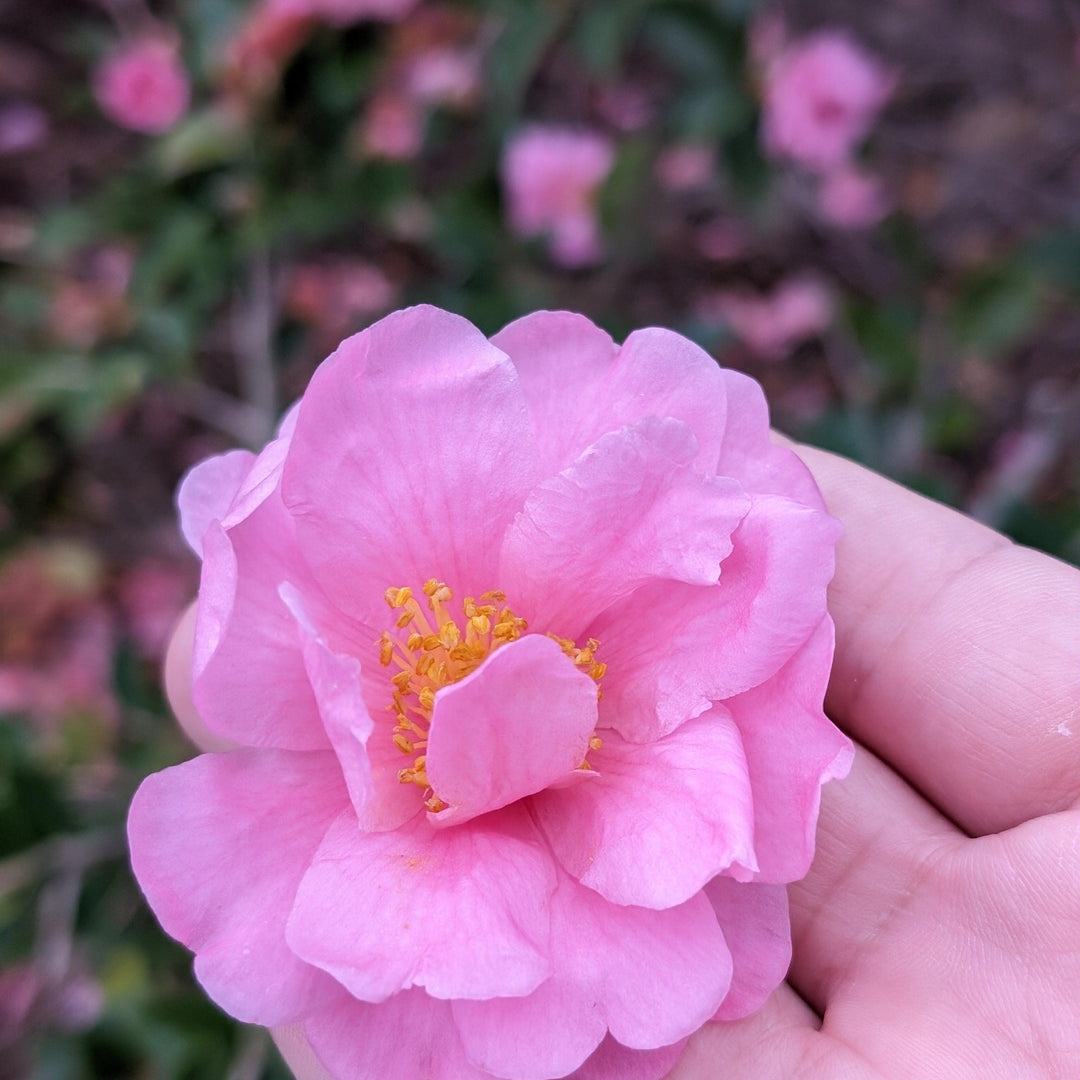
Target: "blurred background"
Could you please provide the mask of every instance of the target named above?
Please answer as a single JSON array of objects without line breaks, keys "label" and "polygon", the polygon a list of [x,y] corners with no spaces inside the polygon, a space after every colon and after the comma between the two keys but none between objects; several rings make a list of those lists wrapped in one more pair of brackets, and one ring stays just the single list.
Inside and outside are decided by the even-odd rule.
[{"label": "blurred background", "polygon": [[646,323],[673,327],[765,384],[781,430],[849,455],[1064,559],[1080,562],[1080,9],[1075,0],[785,0],[184,0],[150,8],[138,0],[0,0],[0,1079],[285,1077],[266,1036],[225,1019],[193,986],[188,955],[158,932],[126,868],[124,809],[142,776],[192,753],[168,719],[157,675],[170,626],[197,585],[197,566],[177,535],[172,499],[178,477],[200,457],[238,445],[258,446],[336,342],[397,306],[424,300],[461,312],[488,333],[533,308],[582,310],[618,337]]}]

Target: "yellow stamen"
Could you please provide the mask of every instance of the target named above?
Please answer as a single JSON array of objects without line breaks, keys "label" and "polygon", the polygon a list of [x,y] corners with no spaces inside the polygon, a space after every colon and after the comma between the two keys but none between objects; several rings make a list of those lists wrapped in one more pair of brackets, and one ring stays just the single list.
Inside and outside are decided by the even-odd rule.
[{"label": "yellow stamen", "polygon": [[[410,766],[399,771],[399,782],[423,788],[425,808],[437,814],[447,806],[431,789],[426,770],[426,750],[437,691],[459,681],[477,669],[490,654],[504,644],[520,639],[528,627],[527,621],[514,613],[501,589],[481,593],[480,602],[468,595],[457,606],[457,616],[448,609],[455,595],[447,584],[431,577],[420,588],[433,618],[429,618],[409,587],[391,587],[384,592],[387,605],[397,613],[394,630],[384,632],[377,641],[381,666],[398,665],[401,669],[391,679],[394,690],[388,710],[395,714],[392,741],[402,754],[417,755]],[[580,649],[572,639],[549,635],[578,668],[599,684],[608,667],[594,658],[601,644],[592,637]],[[589,750],[599,750],[604,743],[594,731],[589,741]],[[586,759],[579,768],[592,769]]]}]

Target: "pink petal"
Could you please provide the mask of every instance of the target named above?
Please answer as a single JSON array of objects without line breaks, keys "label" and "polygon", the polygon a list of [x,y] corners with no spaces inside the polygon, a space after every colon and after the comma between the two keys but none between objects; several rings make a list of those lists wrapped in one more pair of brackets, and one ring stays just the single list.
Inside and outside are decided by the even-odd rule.
[{"label": "pink petal", "polygon": [[654,1050],[641,1051],[628,1049],[609,1037],[569,1080],[662,1080],[676,1064],[686,1045],[686,1040],[681,1040],[673,1045]]},{"label": "pink petal", "polygon": [[853,757],[853,745],[824,714],[822,704],[833,652],[833,625],[827,616],[802,648],[773,678],[753,689],[725,702],[741,732],[755,801],[755,846],[763,882],[788,882],[804,878],[811,863],[822,783],[847,776]]},{"label": "pink petal", "polygon": [[201,557],[203,537],[212,521],[224,518],[236,494],[255,461],[255,455],[245,450],[235,450],[205,460],[194,466],[183,478],[177,492],[177,502],[183,536],[194,553]]},{"label": "pink petal", "polygon": [[305,1021],[304,1032],[316,1055],[332,1076],[345,1080],[489,1080],[488,1075],[471,1065],[464,1053],[452,1018],[450,1003],[429,997],[422,990],[406,990],[377,1005],[364,1003],[342,994],[339,1003]]},{"label": "pink petal", "polygon": [[708,588],[669,582],[651,582],[598,618],[589,630],[601,643],[608,668],[600,709],[601,727],[613,727],[632,741],[649,741],[670,732],[687,719],[703,712],[714,701],[723,700],[762,682],[775,673],[807,639],[825,613],[826,588],[833,575],[837,523],[825,513],[777,496],[755,497],[750,511],[733,534],[734,550],[724,562],[720,584]]},{"label": "pink petal", "polygon": [[299,542],[318,579],[343,607],[369,622],[376,612],[385,620],[384,590],[391,585],[418,587],[430,577],[439,577],[460,593],[477,595],[498,585],[492,580],[503,532],[538,479],[538,461],[524,400],[512,363],[465,320],[425,305],[392,314],[347,341],[315,373],[304,398],[284,475],[283,497],[297,521]]},{"label": "pink petal", "polygon": [[791,958],[790,923],[786,888],[781,885],[737,882],[728,877],[716,877],[705,888],[730,949],[733,963],[733,975],[730,989],[714,1019],[719,1020],[736,1020],[756,1012],[785,978]]},{"label": "pink petal", "polygon": [[435,827],[454,825],[507,805],[566,778],[583,763],[597,722],[597,685],[571,661],[553,639],[531,633],[496,650],[472,675],[440,690],[436,696],[426,754],[426,769],[433,791],[449,807],[428,817]]},{"label": "pink petal", "polygon": [[295,953],[335,976],[356,998],[378,1002],[415,985],[440,998],[479,998],[530,993],[549,973],[549,899],[556,885],[553,862],[524,811],[508,809],[463,828],[435,830],[421,816],[393,832],[361,833],[352,810],[341,815],[331,827],[299,889],[287,934]]},{"label": "pink petal", "polygon": [[280,584],[310,585],[305,592],[317,592],[297,551],[292,523],[275,494],[227,533],[217,522],[211,525],[204,538],[204,556],[195,635],[193,699],[199,715],[214,733],[240,744],[300,750],[321,749],[329,745],[303,659],[296,623],[278,593]]},{"label": "pink petal", "polygon": [[655,743],[627,743],[614,732],[603,732],[603,749],[589,753],[597,780],[569,790],[543,792],[533,802],[538,821],[566,871],[613,903],[665,909],[689,900],[716,874],[734,865],[744,873],[757,869],[753,848],[754,810],[746,763],[737,727],[723,708],[717,706]]},{"label": "pink petal", "polygon": [[717,364],[705,351],[679,334],[655,327],[634,332],[619,349],[607,334],[581,316],[565,312],[536,312],[509,324],[491,342],[511,356],[520,376],[547,474],[563,470],[603,434],[652,415],[674,417],[688,424],[698,441],[697,465],[708,473],[714,471],[724,427],[726,392]]},{"label": "pink petal", "polygon": [[751,494],[783,495],[814,509],[826,510],[824,501],[809,469],[793,451],[785,446],[774,444],[770,436],[768,407],[762,388],[757,381],[739,372],[724,368],[721,373],[726,388],[728,409],[718,469],[721,474],[736,477]]},{"label": "pink petal", "polygon": [[[296,619],[304,665],[314,693],[324,729],[337,755],[348,789],[351,802],[358,818],[365,815],[374,796],[370,764],[366,748],[375,726],[364,703],[360,663],[353,657],[334,652],[319,634],[298,592],[287,583],[280,590],[281,598]],[[413,813],[417,812],[413,798]]]},{"label": "pink petal", "polygon": [[528,615],[531,627],[575,639],[602,610],[625,598],[646,580],[657,577],[697,584],[713,584],[719,579],[721,562],[732,550],[730,535],[749,508],[749,501],[736,481],[698,476],[690,466],[698,448],[692,431],[681,421],[651,417],[603,436],[572,465],[544,482],[531,494],[507,534],[503,546],[500,579],[518,608]]},{"label": "pink petal", "polygon": [[727,991],[731,976],[730,957],[713,911],[703,893],[684,904],[661,912],[613,905],[563,874],[552,904],[551,951],[555,969],[550,980],[529,996],[488,1001],[454,1001],[454,1015],[469,1059],[488,1072],[521,1080],[536,1080],[564,1074],[582,1063],[603,1038],[605,1028],[623,1045],[645,1050],[669,1045],[689,1035],[711,1017]]},{"label": "pink petal", "polygon": [[150,905],[166,931],[196,953],[195,972],[208,994],[225,1010],[242,1021],[266,1025],[290,1023],[327,1005],[336,990],[328,976],[300,960],[285,943],[285,925],[298,885],[331,822],[348,800],[333,754],[238,750],[225,754],[204,755],[146,778],[134,797],[127,825],[133,869]]}]

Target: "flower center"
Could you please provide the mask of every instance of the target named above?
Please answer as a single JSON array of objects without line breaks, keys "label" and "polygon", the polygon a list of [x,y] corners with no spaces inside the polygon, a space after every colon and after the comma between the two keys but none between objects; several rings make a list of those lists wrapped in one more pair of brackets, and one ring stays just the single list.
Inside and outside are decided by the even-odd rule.
[{"label": "flower center", "polygon": [[[430,578],[421,589],[427,603],[423,606],[409,587],[388,587],[384,596],[390,608],[399,612],[392,630],[384,631],[378,641],[380,664],[398,669],[391,679],[394,689],[388,710],[394,713],[393,743],[403,754],[414,757],[411,765],[397,773],[400,783],[415,785],[425,790],[425,806],[435,813],[447,807],[432,790],[427,776],[425,755],[436,694],[441,688],[458,682],[477,669],[487,656],[503,645],[520,638],[527,628],[526,620],[516,615],[506,602],[506,594],[496,589],[482,594],[479,600],[465,596],[458,619],[447,609],[454,596],[447,584]],[[606,665],[594,659],[600,643],[592,638],[580,649],[573,640],[549,634],[573,663],[599,684],[606,671]],[[603,742],[594,733],[589,747],[599,749]],[[580,767],[589,769],[587,760]]]}]

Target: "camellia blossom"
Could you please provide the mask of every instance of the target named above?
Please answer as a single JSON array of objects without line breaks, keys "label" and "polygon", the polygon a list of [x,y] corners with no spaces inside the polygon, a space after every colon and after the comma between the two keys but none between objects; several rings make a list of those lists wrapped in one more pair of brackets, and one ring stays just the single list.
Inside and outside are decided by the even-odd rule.
[{"label": "camellia blossom", "polygon": [[772,156],[789,158],[814,171],[826,173],[846,163],[857,144],[869,134],[876,116],[895,91],[896,77],[886,66],[843,31],[825,30],[789,45],[768,68],[764,95],[763,134],[765,148]]},{"label": "camellia blossom", "polygon": [[516,133],[507,145],[502,162],[502,177],[510,226],[519,236],[528,237],[547,234],[553,258],[564,266],[575,268],[595,262],[602,252],[596,202],[599,191],[614,165],[615,149],[611,140],[601,133],[554,126],[532,125]]},{"label": "camellia blossom", "polygon": [[94,93],[103,112],[117,124],[135,131],[150,134],[160,134],[172,128],[187,111],[190,98],[190,83],[176,47],[169,41],[153,36],[132,43],[106,60],[94,75]]},{"label": "camellia blossom", "polygon": [[466,320],[428,306],[392,314],[339,346],[260,455],[238,450],[203,462],[185,478],[179,496],[183,532],[203,561],[194,643],[193,702],[211,731],[239,746],[150,775],[136,794],[128,824],[134,871],[163,927],[196,953],[195,972],[210,996],[240,1021],[299,1026],[328,1073],[341,1080],[545,1080],[658,1080],[699,1026],[755,1011],[785,975],[791,950],[785,884],[804,875],[811,861],[821,783],[847,772],[853,750],[821,711],[834,643],[825,599],[839,529],[798,457],[771,442],[761,388],[669,330],[636,331],[621,346],[580,315],[541,312],[516,321],[489,341]]},{"label": "camellia blossom", "polygon": [[799,344],[824,332],[831,323],[834,313],[832,297],[824,284],[813,277],[797,277],[782,282],[769,294],[749,294],[739,291],[722,291],[706,299],[701,306],[701,314],[708,319],[718,316],[725,321],[736,336],[764,360],[782,360]]}]

